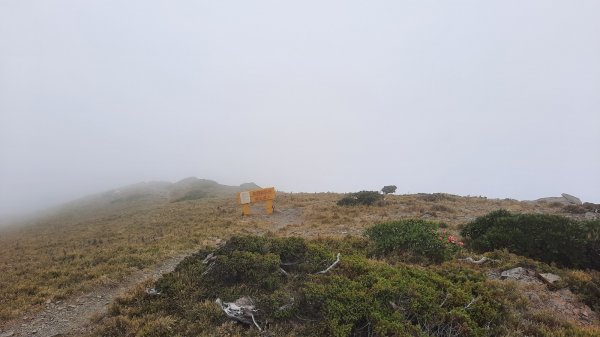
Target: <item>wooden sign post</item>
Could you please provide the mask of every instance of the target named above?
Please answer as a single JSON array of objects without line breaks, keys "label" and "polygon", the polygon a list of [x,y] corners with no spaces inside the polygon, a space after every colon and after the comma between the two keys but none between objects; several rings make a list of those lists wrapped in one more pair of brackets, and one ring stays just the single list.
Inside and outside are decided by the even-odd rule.
[{"label": "wooden sign post", "polygon": [[275,187],[271,187],[251,191],[241,192],[238,195],[238,201],[242,206],[242,215],[250,215],[250,204],[257,202],[265,202],[265,209],[267,214],[272,214],[274,209],[273,205],[273,201],[275,198]]}]

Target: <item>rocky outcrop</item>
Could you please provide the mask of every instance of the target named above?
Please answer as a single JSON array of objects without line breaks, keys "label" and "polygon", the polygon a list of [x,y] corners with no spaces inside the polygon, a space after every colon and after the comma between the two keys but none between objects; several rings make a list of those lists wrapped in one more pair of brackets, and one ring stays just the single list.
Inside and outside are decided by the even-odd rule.
[{"label": "rocky outcrop", "polygon": [[562,197],[564,198],[569,202],[573,204],[580,205],[582,204],[582,201],[578,198],[574,196],[565,193],[561,193]]},{"label": "rocky outcrop", "polygon": [[569,194],[563,193],[562,192],[561,197],[548,197],[537,199],[533,202],[552,203],[559,203],[565,205],[582,205],[582,201],[578,198]]}]

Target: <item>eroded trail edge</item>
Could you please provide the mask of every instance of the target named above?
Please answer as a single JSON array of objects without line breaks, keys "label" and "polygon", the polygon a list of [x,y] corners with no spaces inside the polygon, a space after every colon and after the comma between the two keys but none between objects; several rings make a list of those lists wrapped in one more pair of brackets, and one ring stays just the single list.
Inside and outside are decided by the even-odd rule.
[{"label": "eroded trail edge", "polygon": [[117,285],[97,288],[86,294],[61,301],[46,303],[46,307],[43,311],[25,316],[12,322],[0,332],[0,336],[36,336],[45,337],[76,336],[90,331],[92,325],[90,320],[93,316],[105,313],[110,304],[115,298],[131,289],[140,283],[150,279],[155,279],[166,273],[170,272],[187,256],[191,254],[190,252],[172,257],[154,267],[136,272]]}]

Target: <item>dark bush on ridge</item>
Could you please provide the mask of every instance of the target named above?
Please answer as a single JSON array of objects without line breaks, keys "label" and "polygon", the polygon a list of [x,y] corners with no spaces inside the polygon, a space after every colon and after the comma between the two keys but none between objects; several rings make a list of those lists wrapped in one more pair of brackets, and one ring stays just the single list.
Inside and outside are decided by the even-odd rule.
[{"label": "dark bush on ridge", "polygon": [[592,221],[580,222],[561,216],[542,214],[513,214],[505,210],[499,210],[478,218],[465,226],[461,233],[465,239],[468,247],[479,252],[505,248],[514,253],[547,262],[554,262],[560,265],[571,267],[600,269],[600,221]]}]

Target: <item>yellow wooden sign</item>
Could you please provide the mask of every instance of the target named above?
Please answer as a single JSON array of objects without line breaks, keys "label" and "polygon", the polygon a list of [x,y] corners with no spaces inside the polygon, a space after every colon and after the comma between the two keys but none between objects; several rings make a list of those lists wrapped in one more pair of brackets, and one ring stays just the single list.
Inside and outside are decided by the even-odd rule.
[{"label": "yellow wooden sign", "polygon": [[266,188],[248,191],[240,192],[237,197],[238,203],[242,204],[243,210],[243,215],[250,215],[250,204],[257,202],[265,202],[265,209],[268,215],[273,213],[273,201],[275,198],[275,190],[274,186],[269,188]]}]

